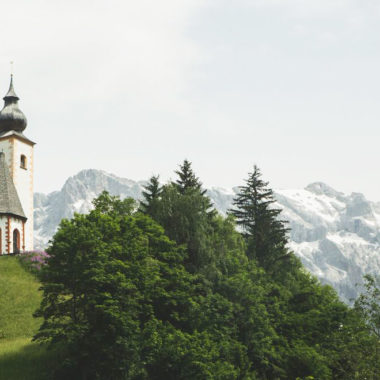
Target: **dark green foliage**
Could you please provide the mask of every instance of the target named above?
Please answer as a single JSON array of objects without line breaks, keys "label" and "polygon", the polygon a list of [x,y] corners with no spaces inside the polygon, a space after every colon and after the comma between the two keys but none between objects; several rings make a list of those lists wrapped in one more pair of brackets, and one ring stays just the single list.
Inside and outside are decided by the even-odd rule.
[{"label": "dark green foliage", "polygon": [[378,342],[375,337],[368,333],[368,327],[360,314],[356,310],[350,309],[347,313],[345,320],[335,332],[331,336],[330,342],[335,345],[329,351],[331,365],[334,379],[379,379],[379,374],[378,366],[379,360],[376,356],[376,346]]},{"label": "dark green foliage", "polygon": [[205,209],[210,216],[215,216],[216,212],[214,209],[210,199],[206,194],[206,190],[202,188],[202,184],[199,179],[195,174],[192,168],[191,162],[185,159],[182,165],[180,165],[180,170],[174,171],[178,176],[177,181],[171,183],[177,190],[179,194],[184,195],[193,195],[197,194],[203,196],[203,198]]},{"label": "dark green foliage", "polygon": [[252,259],[256,259],[263,267],[268,268],[277,261],[287,258],[288,253],[285,246],[287,242],[286,234],[288,230],[284,227],[284,222],[278,219],[281,210],[273,207],[274,202],[273,191],[268,187],[268,183],[261,180],[261,173],[257,166],[254,166],[254,171],[248,175],[245,186],[240,186],[239,191],[233,203],[235,208],[229,211],[235,216],[237,224],[242,228],[242,232],[247,242],[247,255]]},{"label": "dark green foliage", "polygon": [[175,185],[169,184],[163,188],[160,201],[157,205],[158,212],[153,216],[158,223],[162,225],[170,239],[174,240],[177,244],[186,246],[188,254],[187,261],[187,269],[193,272],[202,268],[209,264],[210,260],[212,240],[212,229],[209,216],[207,212],[209,208],[209,200],[198,191],[180,193]]},{"label": "dark green foliage", "polygon": [[157,214],[157,203],[159,202],[161,193],[162,192],[162,188],[159,183],[159,176],[152,176],[149,181],[147,185],[144,186],[144,190],[142,193],[143,199],[140,203],[140,210],[144,213],[153,217]]},{"label": "dark green foliage", "polygon": [[367,275],[363,277],[365,281],[364,286],[365,292],[361,294],[355,302],[355,309],[362,314],[368,326],[373,334],[380,340],[380,277],[378,276]]},{"label": "dark green foliage", "polygon": [[93,203],[98,213],[118,216],[123,215],[131,215],[135,211],[137,206],[136,202],[131,198],[127,198],[122,200],[117,196],[111,196],[108,192],[104,191],[93,201]]},{"label": "dark green foliage", "polygon": [[[95,203],[98,207],[88,215],[76,215],[71,221],[63,220],[50,248],[48,266],[41,274],[43,295],[42,304],[36,315],[44,317],[44,321],[35,339],[39,341],[48,341],[55,345],[64,343],[67,355],[58,372],[62,378],[101,379],[149,379],[153,378],[178,379],[236,378],[234,374],[238,373],[240,362],[247,362],[244,347],[226,331],[222,322],[217,324],[218,333],[214,335],[214,297],[210,298],[201,278],[186,271],[183,265],[186,257],[184,250],[175,246],[163,233],[163,229],[148,217],[141,214],[130,215],[130,207],[126,213],[124,205],[129,203],[102,194]],[[224,321],[233,324],[234,314],[220,314]],[[209,319],[203,316],[203,309],[210,309]]]},{"label": "dark green foliage", "polygon": [[174,184],[176,188],[181,194],[185,194],[186,192],[193,191],[197,191],[204,195],[206,191],[202,189],[202,184],[196,176],[191,167],[191,162],[185,159],[182,165],[180,165],[180,169],[175,172],[179,177]]},{"label": "dark green foliage", "polygon": [[141,338],[147,328],[157,318],[163,317],[174,325],[181,324],[181,312],[186,310],[186,298],[179,297],[188,291],[190,277],[180,264],[184,254],[174,246],[163,233],[161,228],[143,215],[133,217],[123,213],[117,215],[114,210],[119,210],[120,202],[110,199],[109,213],[103,213],[105,203],[101,203],[102,209],[96,209],[88,215],[76,215],[72,221],[63,221],[49,251],[50,255],[48,270],[42,272],[44,298],[40,309],[37,314],[44,317],[44,322],[35,338],[39,340],[49,339],[54,343],[64,341],[70,354],[65,364],[75,372],[80,370],[82,378],[88,379],[119,378],[135,378],[144,372],[142,345]]},{"label": "dark green foliage", "polygon": [[367,345],[373,349],[368,352],[366,359],[367,363],[371,363],[370,368],[368,368],[368,378],[380,378],[380,276],[366,275],[364,278],[364,293],[361,294],[355,302],[354,306],[355,310],[365,322],[368,330],[371,336],[371,343],[367,337]]},{"label": "dark green foliage", "polygon": [[[208,266],[212,265],[212,258],[215,253],[213,248],[214,242],[213,237],[214,231],[213,220],[216,216],[216,212],[212,207],[211,201],[206,195],[201,183],[194,173],[188,160],[185,160],[176,173],[179,177],[177,181],[168,184],[156,191],[158,184],[151,179],[147,193],[141,207],[142,211],[146,213],[163,226],[167,235],[179,245],[183,245],[186,247],[188,254],[185,264],[187,269],[192,272],[199,271],[206,271]],[[153,191],[157,195],[151,201]]]},{"label": "dark green foliage", "polygon": [[[280,210],[273,208],[273,193],[261,179],[257,166],[240,191],[232,214],[224,218],[215,212],[189,162],[185,161],[178,172],[178,181],[159,187],[158,177],[152,177],[144,192],[144,200],[138,211],[132,199],[121,200],[104,192],[94,203],[96,209],[87,215],[77,215],[70,221],[63,221],[50,246],[48,265],[42,272],[43,301],[37,314],[45,319],[35,339],[63,348],[65,355],[58,368],[57,377],[77,379],[185,380],[324,379],[355,379],[374,378],[374,364],[367,364],[366,359],[378,344],[378,338],[368,330],[374,320],[367,310],[374,310],[373,303],[366,303],[369,298],[362,297],[355,310],[350,309],[340,301],[331,287],[323,286],[304,270],[300,262],[287,248],[286,228],[278,218]],[[235,218],[244,231],[238,232],[235,227]]]}]

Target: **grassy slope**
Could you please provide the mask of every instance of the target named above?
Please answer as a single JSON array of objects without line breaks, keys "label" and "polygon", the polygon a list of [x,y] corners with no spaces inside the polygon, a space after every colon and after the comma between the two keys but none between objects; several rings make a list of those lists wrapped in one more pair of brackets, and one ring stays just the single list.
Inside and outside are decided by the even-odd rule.
[{"label": "grassy slope", "polygon": [[0,289],[1,293],[0,298],[0,380],[44,379],[43,373],[46,372],[48,357],[45,347],[39,345],[31,342],[32,335],[36,332],[41,321],[32,317],[32,315],[39,305],[41,298],[41,294],[37,291],[40,285],[34,275],[30,273],[22,267],[17,258],[1,256],[0,259]]}]

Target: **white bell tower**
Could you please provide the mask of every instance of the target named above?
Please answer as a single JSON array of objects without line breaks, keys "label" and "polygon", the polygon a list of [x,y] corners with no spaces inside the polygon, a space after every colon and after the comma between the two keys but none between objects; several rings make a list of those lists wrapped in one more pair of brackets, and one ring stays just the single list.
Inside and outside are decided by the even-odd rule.
[{"label": "white bell tower", "polygon": [[0,188],[0,254],[7,254],[33,250],[33,175],[34,171],[33,167],[34,161],[33,154],[33,150],[35,143],[26,137],[23,133],[27,125],[27,119],[19,108],[18,103],[19,98],[14,91],[13,82],[13,77],[11,74],[11,80],[8,92],[4,98],[4,106],[0,113],[0,153]]}]

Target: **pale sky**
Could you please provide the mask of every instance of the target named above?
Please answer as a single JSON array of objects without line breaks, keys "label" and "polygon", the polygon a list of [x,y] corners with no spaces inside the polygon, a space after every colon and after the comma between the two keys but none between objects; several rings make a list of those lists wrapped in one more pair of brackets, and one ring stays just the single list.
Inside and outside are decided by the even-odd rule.
[{"label": "pale sky", "polygon": [[14,0],[3,4],[0,25],[0,93],[5,95],[9,84],[10,61],[14,61],[15,89],[20,98],[20,106],[29,121],[25,134],[37,143],[35,150],[35,190],[45,192],[58,190],[67,178],[86,168],[100,169],[134,180],[146,179],[153,174],[159,174],[164,181],[174,176],[173,172],[185,157],[191,160],[197,174],[206,186],[232,187],[239,185],[256,162],[273,188],[301,188],[314,181],[322,181],[343,192],[362,192],[370,199],[380,201],[380,2],[376,0],[119,0],[28,0]]}]

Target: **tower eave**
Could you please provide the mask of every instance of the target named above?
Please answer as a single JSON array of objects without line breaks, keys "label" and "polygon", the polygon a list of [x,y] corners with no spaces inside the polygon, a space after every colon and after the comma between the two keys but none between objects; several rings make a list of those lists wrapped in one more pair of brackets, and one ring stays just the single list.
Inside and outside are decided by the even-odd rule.
[{"label": "tower eave", "polygon": [[22,220],[22,221],[26,222],[28,218],[25,216],[20,215],[9,212],[0,212],[0,217],[3,216],[10,217]]},{"label": "tower eave", "polygon": [[24,135],[23,133],[12,130],[10,131],[0,132],[0,141],[3,140],[5,140],[11,137],[15,137],[28,144],[32,146],[34,146],[36,143],[31,140]]}]

